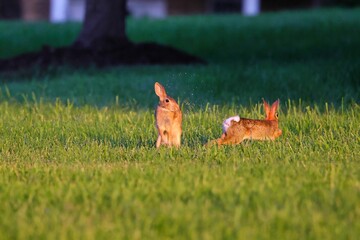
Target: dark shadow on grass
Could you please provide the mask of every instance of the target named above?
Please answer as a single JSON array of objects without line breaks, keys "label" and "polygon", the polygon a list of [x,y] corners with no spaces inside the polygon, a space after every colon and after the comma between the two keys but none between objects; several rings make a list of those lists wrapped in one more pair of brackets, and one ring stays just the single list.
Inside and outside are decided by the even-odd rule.
[{"label": "dark shadow on grass", "polygon": [[206,64],[206,61],[187,53],[169,46],[166,46],[155,43],[134,43],[128,42],[125,44],[110,43],[100,48],[85,48],[74,45],[66,47],[53,48],[49,46],[45,46],[38,52],[25,53],[9,59],[0,59],[0,73],[12,73],[20,71],[20,73],[29,72],[31,73],[44,72],[52,68],[67,66],[75,69],[93,67],[100,68],[125,65],[175,65],[202,64]]}]

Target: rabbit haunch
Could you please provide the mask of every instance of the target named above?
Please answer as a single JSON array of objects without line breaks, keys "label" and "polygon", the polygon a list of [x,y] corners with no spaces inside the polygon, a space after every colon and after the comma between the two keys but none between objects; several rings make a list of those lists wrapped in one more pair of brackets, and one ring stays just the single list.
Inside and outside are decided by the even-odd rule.
[{"label": "rabbit haunch", "polygon": [[223,132],[224,134],[231,125],[232,125],[232,121],[237,122],[241,121],[240,120],[240,117],[238,116],[235,116],[228,118],[225,120],[224,119],[222,127],[223,128]]}]

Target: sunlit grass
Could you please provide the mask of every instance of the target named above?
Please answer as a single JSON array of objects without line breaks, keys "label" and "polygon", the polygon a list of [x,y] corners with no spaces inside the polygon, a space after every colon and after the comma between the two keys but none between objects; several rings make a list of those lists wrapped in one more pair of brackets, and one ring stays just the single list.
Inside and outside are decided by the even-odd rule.
[{"label": "sunlit grass", "polygon": [[[179,150],[154,148],[156,136],[152,111],[134,111],[118,108],[75,107],[59,103],[51,104],[10,105],[5,102],[0,105],[1,123],[1,211],[6,218],[2,218],[0,225],[7,229],[7,237],[11,238],[60,236],[74,238],[90,236],[107,238],[115,235],[130,238],[144,237],[211,238],[244,238],[252,237],[269,238],[331,238],[335,236],[355,238],[358,233],[359,169],[360,116],[359,105],[353,105],[342,111],[331,108],[324,112],[317,111],[318,107],[312,108],[294,104],[283,108],[281,123],[284,135],[275,142],[247,142],[241,146],[206,149],[203,145],[207,140],[220,135],[220,126],[223,116],[239,110],[231,107],[217,108],[187,112],[184,124],[183,147]],[[260,106],[255,106],[239,111],[243,114],[252,111],[255,116]],[[329,231],[333,226],[337,231]]]}]

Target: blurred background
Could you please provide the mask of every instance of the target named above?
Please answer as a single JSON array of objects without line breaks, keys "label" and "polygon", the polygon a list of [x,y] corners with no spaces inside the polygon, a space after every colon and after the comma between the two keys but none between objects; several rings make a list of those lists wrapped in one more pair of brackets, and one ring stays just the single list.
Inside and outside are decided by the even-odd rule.
[{"label": "blurred background", "polygon": [[[241,13],[244,15],[251,16],[259,14],[263,12],[299,9],[308,9],[324,7],[351,7],[360,6],[360,0],[299,0],[295,1],[281,0],[273,0],[269,1],[261,0],[190,0],[186,1],[182,0],[128,0],[128,14],[134,17],[164,18],[168,16],[178,15],[201,14],[228,13]],[[85,0],[0,0],[0,19],[21,19],[27,21],[49,21],[54,22],[81,21],[84,17]]]}]

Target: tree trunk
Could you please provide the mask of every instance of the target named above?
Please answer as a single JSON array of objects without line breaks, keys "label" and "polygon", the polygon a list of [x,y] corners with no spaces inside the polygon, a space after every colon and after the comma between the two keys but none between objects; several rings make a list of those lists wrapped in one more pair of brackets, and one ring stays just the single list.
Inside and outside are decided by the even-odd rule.
[{"label": "tree trunk", "polygon": [[[136,44],[129,41],[126,35],[125,27],[126,9],[126,4],[127,0],[87,0],[86,4],[85,17],[82,29],[78,37],[72,45],[63,47],[56,48],[49,46],[43,46],[42,50],[38,52],[28,53],[22,54],[13,58],[2,60],[0,58],[0,71],[16,71],[33,66],[37,66],[43,69],[48,69],[49,66],[60,66],[65,65],[79,67],[96,66],[100,67],[122,65],[135,65],[139,64],[143,65],[154,64],[184,64],[205,63],[204,61],[196,57],[168,46],[165,46],[154,43],[140,43]],[[25,3],[30,0],[21,0]],[[31,0],[33,1],[45,1],[43,0]]]},{"label": "tree trunk", "polygon": [[23,19],[27,21],[31,21],[48,20],[49,18],[49,7],[50,1],[48,0],[21,0],[22,16]]},{"label": "tree trunk", "polygon": [[87,0],[86,3],[85,18],[82,29],[77,39],[74,44],[79,47],[86,48],[101,48],[105,45],[121,44],[124,45],[129,43],[125,33],[126,4],[127,0]]},{"label": "tree trunk", "polygon": [[21,17],[20,0],[6,1],[0,0],[0,18],[5,19],[17,19]]}]

